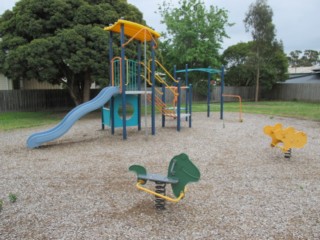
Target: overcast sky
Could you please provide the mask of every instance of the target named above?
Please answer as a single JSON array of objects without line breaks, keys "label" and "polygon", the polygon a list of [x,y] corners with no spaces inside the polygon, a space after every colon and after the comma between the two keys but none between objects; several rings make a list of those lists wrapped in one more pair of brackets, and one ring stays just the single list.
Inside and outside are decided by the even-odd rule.
[{"label": "overcast sky", "polygon": [[[319,20],[320,0],[268,0],[268,4],[272,9],[274,14],[273,21],[276,27],[276,34],[277,39],[282,40],[284,44],[284,49],[286,53],[295,50],[303,50],[310,49],[320,51],[320,27]],[[229,21],[236,24],[226,30],[231,39],[225,39],[223,46],[224,49],[231,45],[241,42],[245,42],[251,40],[251,34],[245,32],[243,21],[245,14],[248,10],[250,4],[256,0],[204,0],[207,6],[212,5],[226,9],[229,13]],[[147,24],[159,32],[164,31],[165,27],[160,24],[161,17],[158,13],[154,13],[158,10],[158,5],[164,1],[162,0],[128,0],[128,2],[136,6],[143,14]],[[1,14],[7,9],[12,9],[12,8],[18,0],[1,0],[0,13]],[[172,0],[172,2],[178,2],[178,0]]]}]

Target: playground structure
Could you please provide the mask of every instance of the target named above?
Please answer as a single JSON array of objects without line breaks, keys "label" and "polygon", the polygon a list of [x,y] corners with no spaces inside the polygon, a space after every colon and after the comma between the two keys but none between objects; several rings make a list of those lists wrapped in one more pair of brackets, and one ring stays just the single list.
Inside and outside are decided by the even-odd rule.
[{"label": "playground structure", "polygon": [[[102,128],[109,126],[113,135],[116,127],[122,127],[123,133],[123,139],[127,139],[127,126],[137,126],[141,131],[141,95],[144,95],[145,104],[145,124],[147,123],[147,100],[151,105],[151,129],[152,135],[155,135],[155,111],[158,110],[162,115],[162,127],[164,127],[166,117],[172,118],[177,120],[177,131],[181,130],[181,119],[186,118],[191,128],[192,124],[191,112],[192,96],[192,85],[181,86],[181,80],[170,74],[155,58],[155,49],[157,45],[157,40],[160,36],[160,34],[149,28],[139,24],[120,19],[113,25],[103,28],[110,33],[109,52],[109,60],[111,68],[110,73],[110,86],[119,86],[120,94],[111,98],[109,108],[102,108]],[[137,59],[127,59],[125,53],[127,45],[134,41],[137,43]],[[114,38],[114,33],[120,33],[121,56],[114,56],[112,47]],[[186,92],[186,97],[187,95],[185,113],[181,113],[181,91],[183,88]],[[171,91],[174,96],[173,106],[171,108],[166,101],[166,90]],[[151,50],[151,59],[147,60],[146,52],[147,44],[150,44]],[[127,117],[127,105],[130,104],[133,112],[132,117]],[[174,86],[169,85],[168,80],[174,83]],[[164,77],[160,76],[159,71],[166,76]],[[151,91],[147,89],[147,85],[151,87]],[[142,55],[142,45],[145,47]],[[156,88],[157,83],[162,88]]]},{"label": "playground structure", "polygon": [[[110,85],[102,90],[95,98],[78,106],[70,111],[56,127],[42,132],[32,134],[27,141],[27,147],[32,148],[38,147],[42,144],[57,139],[66,133],[72,126],[79,119],[90,112],[100,108],[102,109],[101,120],[103,129],[108,125],[111,129],[111,133],[115,134],[115,128],[122,128],[122,133],[123,139],[127,139],[127,127],[132,127],[137,126],[138,130],[141,130],[142,101],[142,95],[144,95],[144,114],[146,135],[148,135],[147,116],[148,101],[151,106],[151,133],[155,136],[155,115],[157,109],[162,115],[162,127],[165,127],[166,118],[168,118],[176,120],[177,131],[180,131],[182,118],[188,121],[190,129],[192,126],[192,85],[188,83],[188,72],[195,71],[207,72],[208,74],[207,116],[210,117],[211,81],[211,75],[220,73],[221,81],[220,106],[220,119],[223,119],[224,85],[224,66],[220,70],[209,68],[188,69],[188,65],[186,65],[186,69],[177,71],[175,66],[173,77],[155,58],[155,50],[160,34],[153,30],[137,23],[120,19],[115,23],[103,29],[110,33],[109,41]],[[125,54],[127,45],[135,41],[137,48],[137,59],[128,59]],[[121,56],[114,56],[113,47],[114,33],[120,34],[120,38]],[[173,99],[172,106],[166,102],[166,91],[173,93]],[[177,77],[177,73],[185,72],[185,84],[183,87],[181,79]],[[151,59],[147,59],[147,44],[150,44],[151,54]],[[185,91],[185,107],[182,109],[182,91]],[[127,108],[131,107],[132,114],[128,115]],[[144,46],[144,50],[142,55],[142,44]]]},{"label": "playground structure", "polygon": [[[186,185],[191,182],[195,182],[199,181],[200,177],[200,172],[196,166],[192,162],[186,154],[183,153],[174,157],[173,157],[169,164],[167,176],[163,176],[158,174],[148,174],[146,170],[143,166],[137,165],[133,165],[129,167],[129,170],[135,172],[137,176],[137,182],[136,186],[138,189],[153,195],[155,196],[155,205],[156,209],[160,210],[164,210],[166,201],[167,200],[175,203],[180,201],[185,195],[186,189]],[[172,191],[176,198],[173,198],[166,196],[166,185],[171,183]],[[148,180],[156,183],[155,191],[150,190],[142,186],[146,184]]]},{"label": "playground structure", "polygon": [[[269,126],[269,125],[264,127],[264,133],[272,138],[271,147],[277,147],[281,149],[284,154],[285,158],[290,158],[291,154],[292,148],[302,148],[307,142],[307,135],[303,132],[295,130],[293,127],[283,128],[282,124],[278,123],[273,126]],[[280,145],[277,144],[282,144]]]},{"label": "playground structure", "polygon": [[188,73],[191,72],[204,72],[208,74],[207,81],[207,117],[210,117],[211,107],[211,99],[212,92],[211,94],[212,86],[212,75],[217,74],[221,75],[220,76],[220,119],[223,120],[224,118],[224,98],[226,97],[237,98],[239,101],[239,121],[243,123],[242,112],[242,100],[240,95],[226,94],[224,92],[225,83],[224,80],[224,66],[223,66],[219,69],[215,69],[210,67],[206,68],[191,68],[193,69],[188,68],[188,64],[186,64],[185,69],[177,70],[177,72],[174,68],[175,75],[177,73],[185,73],[185,77],[186,85],[188,82]]},{"label": "playground structure", "polygon": [[211,83],[212,75],[215,74],[220,74],[221,83],[220,98],[220,119],[223,119],[223,105],[224,97],[223,99],[224,83],[224,67],[223,65],[219,71],[219,69],[215,69],[210,67],[206,68],[191,68],[193,69],[188,68],[188,64],[186,64],[185,69],[179,70],[174,70],[175,73],[185,73],[185,77],[186,85],[188,82],[188,73],[191,72],[203,72],[208,73],[207,88],[207,117],[210,117],[211,107],[210,109],[211,99]]},{"label": "playground structure", "polygon": [[[65,134],[75,123],[79,119],[89,113],[97,109],[102,108],[102,126],[103,130],[106,125],[111,127],[111,133],[114,134],[116,127],[122,127],[123,131],[123,139],[127,139],[127,126],[138,126],[138,130],[141,130],[141,95],[145,95],[145,127],[147,135],[147,99],[151,104],[151,127],[152,135],[155,135],[155,113],[156,107],[162,114],[162,126],[165,126],[166,117],[176,119],[177,123],[177,131],[181,130],[181,119],[186,119],[189,123],[190,128],[192,125],[191,110],[192,98],[192,85],[183,87],[189,100],[186,103],[186,112],[181,114],[181,80],[173,77],[155,58],[155,48],[160,34],[149,28],[136,23],[120,19],[114,24],[104,29],[110,33],[109,49],[110,73],[110,86],[103,88],[95,98],[74,108],[54,127],[50,129],[30,135],[27,141],[27,148],[35,148],[44,143],[55,140]],[[125,47],[133,41],[137,41],[137,60],[127,59],[125,55]],[[113,33],[120,33],[121,56],[113,56]],[[165,90],[168,89],[175,95],[175,105],[171,109],[165,101]],[[160,75],[155,73],[159,69],[166,74],[166,79],[170,79],[174,83],[175,91]],[[146,54],[147,42],[151,47],[151,60],[147,60]],[[127,105],[131,105],[133,113],[127,117]],[[144,44],[144,62],[141,61],[142,56],[141,45]],[[156,83],[162,86],[162,90],[156,89]],[[151,86],[151,91],[147,90],[147,85]],[[104,107],[109,101],[109,108]],[[144,89],[141,87],[144,82]]]}]

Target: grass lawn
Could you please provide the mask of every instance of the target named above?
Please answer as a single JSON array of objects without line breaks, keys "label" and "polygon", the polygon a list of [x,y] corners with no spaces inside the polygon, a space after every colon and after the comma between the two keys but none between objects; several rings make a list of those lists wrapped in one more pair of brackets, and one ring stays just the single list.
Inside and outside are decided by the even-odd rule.
[{"label": "grass lawn", "polygon": [[6,113],[1,113],[0,116],[0,130],[9,130],[21,128],[26,128],[56,123],[62,119],[63,115],[55,113],[49,112],[10,112]]},{"label": "grass lawn", "polygon": [[[247,113],[264,114],[272,116],[277,116],[290,117],[302,119],[307,119],[311,120],[320,121],[320,103],[309,103],[292,101],[288,102],[268,101],[257,102],[259,103],[251,102],[242,102],[242,111],[244,114]],[[239,103],[234,102],[230,103],[224,103],[224,112],[239,112]],[[202,112],[207,111],[207,105],[204,103],[193,103],[193,112]],[[214,112],[220,111],[220,103],[213,103],[210,108]]]},{"label": "grass lawn", "polygon": [[[263,101],[258,103],[252,102],[244,102],[242,105],[242,110],[243,114],[248,113],[264,114],[272,116],[281,116],[320,121],[320,103],[308,103],[292,101],[290,102]],[[0,130],[9,130],[21,128],[26,128],[44,125],[48,124],[57,123],[64,117],[66,113],[40,112],[9,112],[9,113],[0,113]],[[224,104],[224,112],[239,112],[239,103],[234,102]],[[207,112],[207,104],[202,102],[203,103],[193,103],[193,112]],[[210,110],[216,112],[220,111],[220,103],[213,103]]]}]

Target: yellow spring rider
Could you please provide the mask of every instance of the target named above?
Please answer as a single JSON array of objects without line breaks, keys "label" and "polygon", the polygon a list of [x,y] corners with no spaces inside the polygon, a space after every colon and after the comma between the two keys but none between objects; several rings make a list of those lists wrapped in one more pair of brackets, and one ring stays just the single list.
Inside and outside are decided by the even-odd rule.
[{"label": "yellow spring rider", "polygon": [[[307,135],[303,132],[295,130],[293,127],[284,128],[283,129],[282,124],[278,123],[273,126],[265,126],[263,130],[264,130],[264,133],[272,138],[271,147],[276,147],[280,148],[285,155],[285,158],[290,158],[291,156],[291,149],[294,148],[302,148],[307,142]],[[278,145],[280,143],[283,145]]]},{"label": "yellow spring rider", "polygon": [[[155,205],[156,209],[161,210],[165,210],[165,201],[176,202],[180,201],[185,195],[186,189],[186,185],[190,182],[197,182],[200,178],[200,173],[197,167],[194,165],[186,154],[182,153],[182,154],[176,156],[171,160],[168,168],[168,172],[167,176],[163,176],[158,174],[147,174],[146,170],[143,166],[137,165],[133,165],[129,167],[129,170],[135,172],[137,175],[137,182],[136,187],[140,190],[144,191],[155,196]],[[172,198],[166,195],[166,184],[171,184],[172,190],[176,198]],[[146,184],[148,180],[156,183],[155,191],[150,190],[142,186]]]}]

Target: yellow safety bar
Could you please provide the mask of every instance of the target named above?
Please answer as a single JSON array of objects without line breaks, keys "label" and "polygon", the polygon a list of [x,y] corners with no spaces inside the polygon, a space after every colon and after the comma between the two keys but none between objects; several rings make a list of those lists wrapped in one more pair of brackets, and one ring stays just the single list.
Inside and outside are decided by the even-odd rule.
[{"label": "yellow safety bar", "polygon": [[120,77],[119,81],[120,85],[120,89],[121,91],[122,79],[122,74],[121,67],[122,69],[121,62],[121,58],[119,57],[114,57],[111,61],[112,68],[111,66],[112,77],[111,82],[112,80],[112,86],[115,86],[114,77],[114,61],[118,59],[119,60],[120,68],[120,73],[119,71]]},{"label": "yellow safety bar", "polygon": [[[170,78],[172,80],[177,83],[178,83],[178,79],[177,81],[166,69],[159,61],[155,60],[155,63],[159,65]],[[152,60],[149,60],[148,66],[150,69],[150,64]]]},{"label": "yellow safety bar", "polygon": [[129,84],[129,63],[127,59],[126,61],[126,79],[127,77],[126,81],[127,80],[125,85],[128,86]]},{"label": "yellow safety bar", "polygon": [[[140,75],[141,77],[151,85],[152,85],[151,81],[147,78],[147,79],[143,76],[145,75]],[[155,88],[156,92],[160,95],[163,95],[162,91],[158,90],[160,89]]]},{"label": "yellow safety bar", "polygon": [[[160,194],[148,189],[141,186],[141,184],[143,184],[146,182],[142,180],[139,180],[136,185],[136,187],[140,190],[144,191],[148,193],[164,199],[175,203],[180,201],[185,196],[184,192],[181,192],[178,198],[174,199],[164,195]],[[186,192],[186,189],[185,190]]]},{"label": "yellow safety bar", "polygon": [[[166,85],[166,87],[169,87],[169,90],[173,93],[171,94],[176,95],[175,91],[170,88],[170,87],[160,76],[156,75],[155,76],[155,77],[157,81]],[[150,75],[151,71],[149,67],[146,67],[144,63],[142,62],[140,62],[141,65],[147,69],[148,73],[148,79],[150,79]],[[148,80],[148,82],[151,86],[153,84]],[[174,81],[178,82],[175,80],[174,80]],[[169,72],[168,74],[170,74]]]}]

